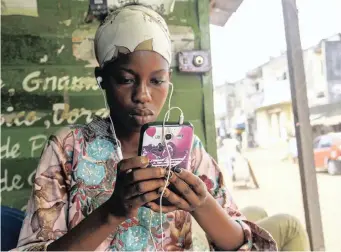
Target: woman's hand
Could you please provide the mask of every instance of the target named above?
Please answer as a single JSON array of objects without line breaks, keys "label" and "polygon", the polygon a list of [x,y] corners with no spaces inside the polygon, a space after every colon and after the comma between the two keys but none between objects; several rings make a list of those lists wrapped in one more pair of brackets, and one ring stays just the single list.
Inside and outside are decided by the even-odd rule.
[{"label": "woman's hand", "polygon": [[[206,203],[208,192],[205,184],[199,177],[195,175],[191,172],[187,170],[176,167],[171,171],[169,182],[176,189],[177,193],[174,192],[170,189],[166,188],[163,197],[167,199],[172,205],[170,206],[162,206],[162,212],[170,212],[176,210],[184,210],[190,212],[196,211]],[[147,204],[153,211],[160,211],[160,206],[152,201]],[[163,187],[159,189],[159,193],[161,194]]]},{"label": "woman's hand", "polygon": [[107,208],[114,217],[131,218],[137,215],[138,208],[160,197],[158,190],[166,185],[165,178],[166,170],[163,168],[147,168],[149,161],[147,157],[136,157],[124,160],[117,164],[117,178],[114,192],[110,199],[106,203]]}]

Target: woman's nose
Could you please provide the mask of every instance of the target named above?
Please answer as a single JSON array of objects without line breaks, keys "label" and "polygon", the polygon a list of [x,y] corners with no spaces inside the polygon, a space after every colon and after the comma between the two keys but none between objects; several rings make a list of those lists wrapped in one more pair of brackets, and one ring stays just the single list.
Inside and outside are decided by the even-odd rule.
[{"label": "woman's nose", "polygon": [[146,82],[140,82],[136,87],[133,98],[133,101],[137,103],[146,103],[150,102],[152,98],[151,97],[151,92],[149,87],[148,86]]}]

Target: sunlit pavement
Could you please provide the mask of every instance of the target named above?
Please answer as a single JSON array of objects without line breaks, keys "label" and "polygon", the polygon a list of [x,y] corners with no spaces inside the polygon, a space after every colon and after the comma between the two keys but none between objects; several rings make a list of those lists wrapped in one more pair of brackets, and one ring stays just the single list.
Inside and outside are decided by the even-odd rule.
[{"label": "sunlit pavement", "polygon": [[[231,183],[229,186],[239,207],[244,207],[254,205],[264,207],[269,215],[280,213],[285,213],[293,215],[297,217],[305,224],[302,198],[298,166],[286,160],[282,160],[286,149],[280,148],[273,148],[270,150],[259,149],[246,151],[245,155],[249,160],[252,166],[260,187],[259,189],[245,189],[232,188]],[[341,219],[341,176],[331,176],[326,173],[317,173],[319,191],[319,195],[322,217],[326,250],[331,251],[340,251],[341,239],[340,233]]]}]

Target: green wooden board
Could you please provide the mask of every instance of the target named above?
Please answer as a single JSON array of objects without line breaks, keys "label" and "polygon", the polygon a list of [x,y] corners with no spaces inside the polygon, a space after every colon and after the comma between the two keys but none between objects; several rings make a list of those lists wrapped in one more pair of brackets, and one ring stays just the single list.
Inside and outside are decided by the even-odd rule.
[{"label": "green wooden board", "polygon": [[[103,98],[97,88],[93,73],[93,61],[85,56],[79,57],[77,51],[81,43],[93,36],[98,23],[86,24],[83,21],[88,8],[88,1],[68,0],[36,0],[37,8],[32,8],[28,6],[31,1],[23,0],[23,5],[9,10],[1,17],[2,28],[1,45],[1,59],[2,63],[1,76],[1,130],[1,204],[24,209],[31,191],[32,181],[41,151],[48,136],[59,128],[70,123],[84,123],[90,120],[95,113],[101,115],[105,112]],[[211,154],[215,157],[215,135],[211,94],[212,85],[210,75],[202,77],[195,74],[180,74],[175,67],[173,73],[174,93],[172,105],[181,107],[185,114],[185,118],[193,123],[196,133],[201,139]],[[208,38],[198,31],[203,28],[204,33],[208,33],[209,26],[208,19],[208,1],[201,3],[197,0],[175,1],[174,11],[165,18],[169,25],[175,26],[190,27],[194,34],[194,49],[209,49]],[[69,119],[61,119],[64,103],[69,103]],[[174,113],[171,119],[176,119],[178,114]],[[163,118],[164,110],[159,118]],[[207,144],[208,139],[212,140]]]}]

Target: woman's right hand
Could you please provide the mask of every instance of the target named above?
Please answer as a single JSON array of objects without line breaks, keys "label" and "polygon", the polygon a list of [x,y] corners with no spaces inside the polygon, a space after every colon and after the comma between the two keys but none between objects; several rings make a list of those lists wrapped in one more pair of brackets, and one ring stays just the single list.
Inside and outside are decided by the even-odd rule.
[{"label": "woman's right hand", "polygon": [[137,216],[138,208],[160,197],[159,188],[163,188],[166,184],[165,174],[166,176],[166,169],[158,167],[156,168],[147,167],[149,163],[148,158],[140,156],[123,160],[117,164],[117,177],[114,192],[111,197],[106,203],[107,208],[113,217],[128,219]]}]

